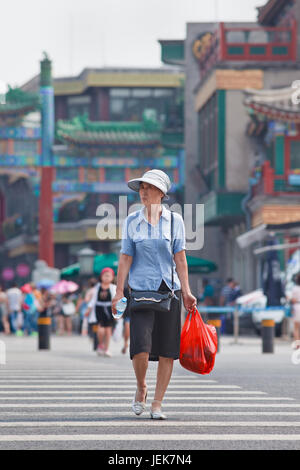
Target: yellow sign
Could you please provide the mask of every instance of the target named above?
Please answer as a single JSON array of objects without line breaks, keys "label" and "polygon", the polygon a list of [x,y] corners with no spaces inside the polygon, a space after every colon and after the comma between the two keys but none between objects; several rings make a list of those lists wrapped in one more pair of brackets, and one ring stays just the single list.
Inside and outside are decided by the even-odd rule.
[{"label": "yellow sign", "polygon": [[205,32],[207,33],[204,33],[195,40],[192,47],[193,53],[196,59],[200,60],[205,56],[206,52],[211,45],[212,38],[213,34],[209,32]]}]

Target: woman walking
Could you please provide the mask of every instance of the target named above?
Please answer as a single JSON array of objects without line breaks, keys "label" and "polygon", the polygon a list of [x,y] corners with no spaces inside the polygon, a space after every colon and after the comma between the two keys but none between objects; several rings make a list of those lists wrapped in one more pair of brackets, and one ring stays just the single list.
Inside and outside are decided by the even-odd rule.
[{"label": "woman walking", "polygon": [[154,419],[166,419],[160,408],[172,374],[174,360],[179,359],[181,323],[181,295],[185,308],[188,310],[196,306],[196,299],[191,293],[188,280],[188,272],[185,251],[185,231],[182,217],[176,213],[171,214],[162,204],[162,199],[166,197],[171,185],[168,175],[159,170],[150,170],[140,178],[128,181],[128,186],[139,193],[143,208],[129,215],[126,219],[123,227],[121,252],[117,277],[116,295],[113,300],[113,314],[117,303],[124,295],[124,284],[129,272],[129,278],[128,283],[131,290],[141,291],[172,292],[176,295],[172,297],[170,310],[166,312],[158,312],[154,305],[147,310],[133,310],[130,306],[130,354],[137,381],[137,388],[132,407],[135,414],[140,415],[145,409],[147,394],[146,374],[149,360],[158,361],[157,376],[154,399],[151,406],[150,417]]},{"label": "woman walking", "polygon": [[67,293],[62,295],[60,305],[61,309],[59,314],[58,319],[59,334],[62,335],[66,332],[67,335],[71,336],[72,334],[72,320],[74,313],[75,315],[76,308],[69,296],[70,294]]},{"label": "woman walking", "polygon": [[293,332],[295,343],[295,348],[298,349],[300,348],[300,274],[298,274],[296,278],[295,284],[296,284],[293,288],[291,294],[292,311],[293,325]]},{"label": "woman walking", "polygon": [[113,326],[115,325],[115,321],[112,315],[112,299],[115,295],[116,291],[116,286],[112,283],[115,275],[113,269],[107,267],[102,270],[99,277],[99,282],[94,289],[92,298],[88,305],[88,309],[86,314],[90,314],[89,322],[98,323],[98,343],[97,354],[108,357],[112,357],[109,349]]}]

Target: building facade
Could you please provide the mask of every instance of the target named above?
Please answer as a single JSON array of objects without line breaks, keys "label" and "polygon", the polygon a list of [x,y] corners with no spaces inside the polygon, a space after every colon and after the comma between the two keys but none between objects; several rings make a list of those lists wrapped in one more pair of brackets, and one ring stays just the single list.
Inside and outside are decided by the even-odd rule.
[{"label": "building facade", "polygon": [[[245,91],[252,90],[251,95],[259,94],[267,90],[290,87],[297,77],[300,53],[299,19],[300,1],[272,1],[258,10],[258,23],[187,23],[187,35],[185,41],[185,65],[186,77],[185,100],[185,123],[186,179],[191,181],[185,192],[185,202],[204,204],[205,218],[204,246],[199,255],[212,260],[219,266],[219,271],[212,276],[217,286],[221,286],[228,277],[233,277],[240,283],[244,293],[260,286],[260,258],[253,256],[251,247],[242,250],[236,240],[252,224],[252,218],[249,214],[249,206],[252,195],[252,172],[265,149],[261,141],[248,135],[250,117],[245,102]],[[284,144],[294,152],[297,145],[298,134],[293,136],[293,143],[291,147],[278,136],[275,145],[277,156],[277,169],[289,158],[284,153]],[[297,187],[294,196],[299,197]]]},{"label": "building facade", "polygon": [[[183,117],[183,77],[182,71],[164,68],[159,70],[114,69],[86,70],[78,77],[53,80],[55,134],[50,156],[44,157],[42,150],[43,121],[40,117],[41,105],[40,76],[34,78],[19,90],[14,90],[15,98],[7,96],[7,105],[0,105],[0,163],[1,179],[0,206],[1,259],[0,274],[4,272],[2,279],[9,281],[12,274],[18,281],[17,266],[26,264],[29,277],[35,261],[39,256],[39,202],[41,195],[41,178],[43,165],[50,165],[53,170],[52,195],[53,211],[53,234],[55,267],[62,268],[76,262],[79,250],[88,247],[101,254],[116,250],[119,239],[119,196],[127,196],[129,206],[138,199],[128,188],[126,182],[151,168],[160,168],[168,173],[173,182],[170,203],[183,201],[183,172],[181,168],[184,162]],[[96,232],[98,222],[97,209],[100,204],[111,204],[115,209],[117,220],[117,230],[115,234],[100,240]],[[32,115],[29,111],[35,111],[34,124]],[[30,234],[24,228],[30,226]]]}]

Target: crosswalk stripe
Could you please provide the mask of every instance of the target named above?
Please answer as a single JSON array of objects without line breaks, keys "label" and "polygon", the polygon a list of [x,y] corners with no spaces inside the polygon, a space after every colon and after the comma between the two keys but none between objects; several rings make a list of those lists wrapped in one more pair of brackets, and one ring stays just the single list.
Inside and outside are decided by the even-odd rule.
[{"label": "crosswalk stripe", "polygon": [[[175,394],[178,395],[201,395],[209,393],[211,395],[217,395],[221,393],[224,395],[226,394],[231,395],[247,395],[245,394],[254,395],[266,395],[266,392],[258,391],[228,391],[224,390],[214,391],[210,391],[208,392],[203,390],[197,391],[192,390],[184,391],[181,390],[175,391],[171,389],[167,389],[166,396]],[[13,395],[24,394],[31,396],[35,394],[44,394],[51,395],[55,394],[64,395],[92,395],[93,394],[97,396],[99,393],[103,393],[103,391],[84,391],[80,390],[60,391],[27,391],[29,390],[6,391],[0,390],[0,396],[6,394],[15,394]],[[118,391],[114,391],[114,395],[132,395],[132,391],[128,391],[124,390],[122,391],[116,390]],[[151,390],[150,386],[148,390]]]},{"label": "crosswalk stripe", "polygon": [[[245,411],[244,410],[238,411],[218,411],[214,410],[210,411],[199,411],[195,410],[187,411],[182,411],[172,410],[170,415],[177,416],[175,415],[194,417],[198,415],[203,416],[252,416],[250,417],[259,416],[291,416],[295,417],[300,416],[300,412],[290,411],[263,411],[259,410]],[[112,417],[112,411],[99,411],[76,411],[76,417],[83,416],[102,417],[107,416]],[[43,415],[43,419],[48,415],[52,418],[55,416],[62,417],[68,414],[74,414],[74,411],[69,410],[59,411],[55,411],[39,410],[39,416]],[[26,411],[6,411],[2,411],[1,416],[9,415],[10,417],[15,416],[19,418],[28,416]],[[134,416],[132,411],[119,411],[113,414],[114,419],[122,417],[130,417]],[[142,419],[148,416],[147,412],[141,416],[143,417],[137,419]],[[292,426],[293,421],[289,422]]]},{"label": "crosswalk stripe", "polygon": [[[56,373],[49,373],[46,371],[40,374],[24,374],[6,373],[2,375],[0,374],[0,378],[12,378],[17,377],[21,379],[31,379],[44,377],[45,378],[51,378],[56,377],[63,378],[70,378],[74,377],[85,378],[85,377],[90,378],[100,377],[110,378],[114,379],[115,378],[127,379],[130,373],[134,377],[134,370],[128,371],[128,374],[120,374],[116,373],[112,374],[107,374],[107,371],[104,372],[100,369],[95,371],[92,373],[77,373],[67,374],[58,372]],[[209,379],[204,379],[203,376],[199,375],[184,376],[182,375],[172,374],[171,380],[178,379],[185,381],[190,379],[194,381],[199,380],[213,383],[217,380]],[[149,374],[147,371],[147,377],[156,378],[156,374]]]},{"label": "crosswalk stripe", "polygon": [[[66,382],[71,383],[75,382],[86,383],[86,382],[93,383],[100,383],[104,382],[115,383],[129,383],[136,382],[136,378],[132,377],[119,379],[120,378],[104,378],[104,377],[77,379],[74,378],[70,379],[65,377],[63,378],[59,378],[47,379],[41,378],[29,379],[8,378],[10,379],[4,378],[0,378],[0,385],[13,382],[20,383],[26,383],[30,382],[35,383],[39,382],[50,383],[62,383]],[[187,382],[180,379],[171,379],[170,384],[177,383],[182,385]],[[205,381],[197,382],[193,380],[193,385],[197,386],[199,384],[212,384],[212,381]],[[147,382],[153,383],[156,382],[156,378],[146,378]],[[214,385],[210,385],[213,387]]]},{"label": "crosswalk stripe", "polygon": [[[35,397],[37,396],[29,397],[0,397],[0,402],[9,402],[10,400],[19,401],[30,400],[32,401],[37,400],[41,401],[52,400],[67,400],[88,401],[92,401],[109,400],[107,399],[113,400],[124,401],[123,396],[115,397],[111,395],[99,396],[91,396],[87,395],[82,397],[81,396],[71,397],[61,397],[60,395],[49,397]],[[269,397],[261,396],[257,397],[251,396],[246,397],[244,396],[227,397],[221,396],[201,396],[201,401],[208,400],[223,400],[232,401],[236,400],[243,401],[247,400],[272,401],[291,401],[295,399],[286,397]],[[174,397],[166,396],[163,402],[175,400],[180,406],[180,402],[186,403],[186,397],[180,397],[176,396]]]},{"label": "crosswalk stripe", "polygon": [[[31,388],[33,389],[38,388],[42,389],[45,388],[49,389],[52,388],[58,389],[69,388],[84,388],[108,389],[112,390],[116,389],[120,389],[124,390],[124,388],[129,389],[136,389],[136,384],[127,384],[126,386],[117,384],[93,384],[94,385],[86,384],[88,385],[82,384],[81,385],[77,384],[49,384],[45,385],[41,384],[23,384],[19,384],[1,385],[0,390],[7,389],[21,389]],[[199,385],[196,386],[192,385],[173,385],[171,384],[168,389],[172,387],[174,389],[183,389],[187,391],[189,389],[237,389],[242,388],[238,386],[222,386],[220,385],[212,387],[213,386]]]},{"label": "crosswalk stripe", "polygon": [[[0,428],[17,427],[105,427],[118,427],[157,426],[156,422],[152,420],[141,420],[134,419],[127,421],[119,421],[115,422],[107,420],[105,421],[31,421],[0,422]],[[250,421],[192,421],[188,422],[178,421],[162,421],[159,426],[162,427],[215,427],[213,426],[222,427],[300,427],[300,422],[292,422],[274,421],[270,422]]]},{"label": "crosswalk stripe", "polygon": [[[99,408],[112,408],[131,407],[131,403],[75,403],[43,403],[29,404],[25,403],[19,404],[10,403],[0,404],[0,408],[60,408],[80,408],[92,408],[90,407]],[[184,402],[183,404],[176,403],[174,404],[168,403],[164,403],[163,408],[170,407],[199,408],[206,407],[204,408],[214,407],[214,408],[218,406],[224,408],[244,407],[249,408],[251,407],[256,408],[262,407],[267,408],[267,407],[280,408],[293,408],[300,407],[300,404],[286,404],[282,403],[274,404],[265,403],[261,404],[245,403],[199,403],[188,403]]]},{"label": "crosswalk stripe", "polygon": [[19,441],[30,442],[35,441],[39,442],[66,441],[131,441],[178,441],[208,441],[212,442],[217,441],[294,441],[300,441],[300,434],[222,434],[165,434],[161,433],[157,434],[148,434],[124,434],[120,435],[116,434],[76,434],[52,435],[48,434],[44,435],[0,435],[0,442],[14,442]]}]

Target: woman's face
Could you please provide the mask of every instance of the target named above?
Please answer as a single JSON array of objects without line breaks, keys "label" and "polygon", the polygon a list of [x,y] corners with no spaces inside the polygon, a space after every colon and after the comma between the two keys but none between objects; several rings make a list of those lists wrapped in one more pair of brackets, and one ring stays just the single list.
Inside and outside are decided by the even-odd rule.
[{"label": "woman's face", "polygon": [[160,204],[161,200],[164,195],[162,191],[155,186],[148,183],[144,182],[140,183],[139,193],[142,204],[148,206],[152,204]]},{"label": "woman's face", "polygon": [[114,275],[111,272],[107,271],[108,272],[104,272],[101,276],[101,282],[105,283],[106,284],[112,283],[113,279],[114,279]]}]

